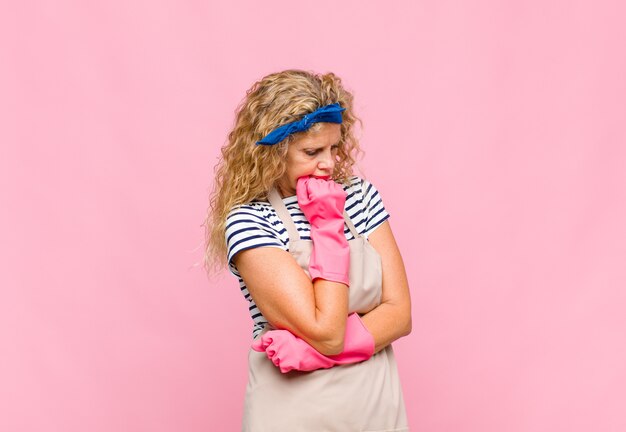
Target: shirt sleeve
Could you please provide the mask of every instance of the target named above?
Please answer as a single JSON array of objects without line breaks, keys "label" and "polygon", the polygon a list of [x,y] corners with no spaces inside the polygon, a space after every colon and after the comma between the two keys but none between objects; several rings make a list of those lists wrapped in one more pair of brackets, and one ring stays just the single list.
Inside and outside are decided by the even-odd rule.
[{"label": "shirt sleeve", "polygon": [[235,265],[232,261],[233,257],[239,252],[248,249],[260,247],[277,247],[284,250],[285,248],[269,221],[263,217],[261,213],[250,207],[244,206],[231,210],[227,218],[225,234],[226,240],[228,259],[228,265],[230,272],[239,277],[241,277]]},{"label": "shirt sleeve", "polygon": [[381,224],[390,217],[390,216],[385,207],[379,192],[375,186],[367,180],[363,179],[362,182],[363,201],[366,215],[366,225],[364,234],[366,238]]}]

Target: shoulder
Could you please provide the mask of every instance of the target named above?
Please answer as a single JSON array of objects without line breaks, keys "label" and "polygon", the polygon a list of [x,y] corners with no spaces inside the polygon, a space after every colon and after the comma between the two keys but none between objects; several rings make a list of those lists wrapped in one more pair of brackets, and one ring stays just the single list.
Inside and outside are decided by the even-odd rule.
[{"label": "shoulder", "polygon": [[362,203],[361,186],[361,178],[357,176],[350,176],[347,182],[342,184],[343,189],[346,193],[346,206],[349,206],[351,201],[356,200]]},{"label": "shoulder", "polygon": [[267,223],[270,221],[269,212],[269,203],[260,201],[253,201],[245,204],[234,206],[229,212],[226,218],[226,222],[227,228],[232,225],[244,222],[250,222]]},{"label": "shoulder", "polygon": [[285,245],[281,238],[282,232],[282,225],[271,208],[270,203],[259,201],[253,201],[246,204],[233,207],[230,211],[226,218],[225,237],[227,248],[228,260],[231,271],[236,272],[232,259],[237,253],[247,249],[262,247],[276,247],[284,249]]},{"label": "shoulder", "polygon": [[372,190],[377,190],[373,183],[369,179],[356,175],[352,175],[348,180],[348,184],[344,185],[344,189],[348,190],[352,190],[362,192],[365,194],[369,194]]},{"label": "shoulder", "polygon": [[343,185],[345,190],[347,191],[354,190],[360,190],[363,179],[360,177],[356,175],[352,175],[352,176],[348,178],[348,183]]},{"label": "shoulder", "polygon": [[258,233],[263,232],[277,237],[277,226],[279,222],[275,212],[269,203],[261,201],[253,201],[246,204],[236,206],[231,209],[226,218],[226,240],[230,247],[233,235],[249,232]]},{"label": "shoulder", "polygon": [[350,178],[351,185],[345,190],[348,193],[347,208],[353,205],[355,208],[355,212],[362,213],[362,222],[357,223],[359,230],[367,237],[386,220],[390,217],[385,207],[381,196],[376,186],[369,180],[355,175]]},{"label": "shoulder", "polygon": [[359,181],[359,185],[362,195],[366,202],[370,202],[373,198],[379,198],[380,196],[378,189],[370,180],[363,178],[357,177]]},{"label": "shoulder", "polygon": [[360,200],[366,207],[374,206],[380,201],[382,201],[378,188],[369,180],[356,175],[354,175],[349,178],[349,183],[344,186],[349,198],[352,194]]}]

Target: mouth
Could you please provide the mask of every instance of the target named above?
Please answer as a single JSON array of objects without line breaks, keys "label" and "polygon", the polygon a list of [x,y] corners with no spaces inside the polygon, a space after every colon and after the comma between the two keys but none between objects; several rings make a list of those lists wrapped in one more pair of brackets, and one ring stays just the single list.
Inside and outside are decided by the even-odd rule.
[{"label": "mouth", "polygon": [[323,176],[317,175],[311,175],[311,177],[325,180],[329,180],[331,176],[329,175],[321,175]]}]

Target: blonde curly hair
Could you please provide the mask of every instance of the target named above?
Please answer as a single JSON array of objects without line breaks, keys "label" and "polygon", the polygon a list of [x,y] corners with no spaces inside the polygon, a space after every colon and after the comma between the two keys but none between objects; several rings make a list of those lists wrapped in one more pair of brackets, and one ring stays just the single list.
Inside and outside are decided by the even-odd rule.
[{"label": "blonde curly hair", "polygon": [[337,102],[346,110],[342,112],[341,136],[337,159],[332,177],[336,182],[347,184],[353,173],[353,167],[359,154],[364,153],[360,148],[355,133],[355,124],[362,126],[361,120],[353,113],[353,95],[343,87],[341,79],[333,73],[319,74],[301,70],[290,69],[265,76],[251,87],[235,112],[234,127],[228,135],[228,142],[221,149],[221,156],[214,169],[215,177],[205,221],[205,240],[204,267],[208,274],[217,273],[227,266],[227,247],[225,235],[227,216],[233,207],[248,203],[253,200],[267,200],[267,194],[271,188],[276,186],[287,170],[286,155],[289,144],[300,135],[315,131],[321,127],[319,123],[314,124],[308,132],[295,133],[276,145],[254,145],[261,139],[277,127],[300,119],[320,107]]}]

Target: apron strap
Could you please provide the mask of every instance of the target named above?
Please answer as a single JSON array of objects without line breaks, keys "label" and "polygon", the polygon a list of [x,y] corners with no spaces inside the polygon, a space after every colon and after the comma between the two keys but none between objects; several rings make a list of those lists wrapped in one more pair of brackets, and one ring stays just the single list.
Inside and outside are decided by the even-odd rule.
[{"label": "apron strap", "polygon": [[[268,193],[268,200],[276,211],[278,216],[282,221],[288,231],[289,241],[293,241],[300,240],[300,235],[293,221],[289,212],[277,190],[273,187]],[[356,240],[360,235],[356,229],[347,211],[344,209],[343,215],[345,223]]]},{"label": "apron strap", "polygon": [[348,213],[344,209],[344,218],[345,222],[349,228],[355,239],[359,237],[360,235],[356,229]]},{"label": "apron strap", "polygon": [[278,192],[274,187],[268,193],[268,199],[270,203],[276,211],[278,216],[282,221],[288,231],[289,241],[293,241],[300,240],[300,236],[288,210]]}]

